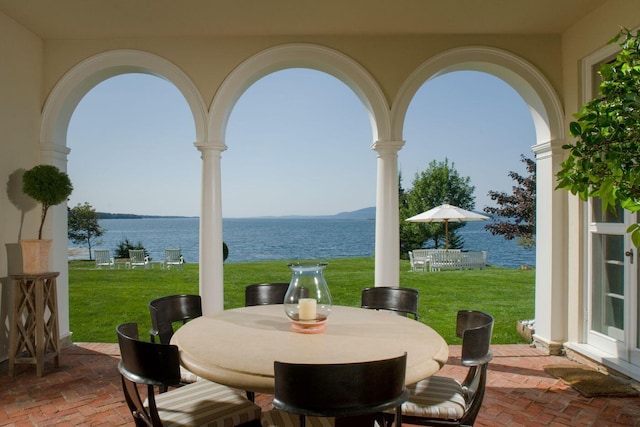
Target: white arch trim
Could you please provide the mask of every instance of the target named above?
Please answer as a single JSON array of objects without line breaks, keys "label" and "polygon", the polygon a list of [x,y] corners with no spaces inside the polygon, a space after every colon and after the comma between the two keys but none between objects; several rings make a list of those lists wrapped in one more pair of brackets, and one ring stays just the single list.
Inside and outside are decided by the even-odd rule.
[{"label": "white arch trim", "polygon": [[209,130],[213,140],[224,142],[229,117],[237,101],[248,88],[259,79],[271,73],[288,68],[306,68],[318,70],[334,76],[350,87],[368,110],[374,142],[381,138],[386,139],[390,134],[389,108],[387,101],[377,83],[367,71],[354,60],[339,52],[326,47],[310,44],[287,44],[270,48],[256,54],[243,62],[225,79],[213,101],[210,109]]},{"label": "white arch trim", "polygon": [[52,90],[44,106],[41,133],[41,143],[66,146],[66,134],[69,122],[74,110],[84,95],[100,82],[117,75],[128,73],[143,73],[153,75],[172,82],[184,96],[193,115],[197,141],[205,140],[207,136],[206,129],[206,107],[201,95],[187,75],[175,65],[167,60],[154,54],[137,50],[115,50],[98,54],[82,61],[65,74]]},{"label": "white arch trim", "polygon": [[537,144],[547,143],[552,140],[563,139],[563,112],[559,98],[551,85],[538,69],[523,59],[509,52],[494,48],[478,46],[471,46],[449,50],[431,58],[414,71],[401,88],[394,101],[391,114],[393,138],[397,140],[402,140],[404,120],[410,103],[415,94],[426,81],[439,75],[454,71],[469,70],[486,72],[500,78],[509,84],[521,95],[531,112],[535,127]]}]

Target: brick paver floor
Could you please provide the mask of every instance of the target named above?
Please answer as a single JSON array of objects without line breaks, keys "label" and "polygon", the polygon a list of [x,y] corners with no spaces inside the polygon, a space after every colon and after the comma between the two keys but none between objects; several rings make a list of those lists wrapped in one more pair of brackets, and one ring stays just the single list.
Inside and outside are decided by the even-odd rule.
[{"label": "brick paver floor", "polygon": [[[0,426],[131,426],[133,422],[124,402],[117,366],[119,355],[117,344],[79,343],[62,351],[61,368],[54,368],[51,361],[47,362],[45,376],[38,378],[35,374],[35,367],[18,365],[13,379],[7,375],[8,362],[0,363]],[[493,345],[494,358],[490,365],[486,396],[476,426],[640,426],[640,397],[626,398],[585,398],[570,387],[545,373],[542,367],[547,364],[574,363],[561,356],[546,356],[537,350],[526,345]],[[460,346],[450,346],[450,361],[439,374],[462,378],[467,370],[459,364]],[[269,408],[270,396],[260,395],[256,399],[265,409]]]}]

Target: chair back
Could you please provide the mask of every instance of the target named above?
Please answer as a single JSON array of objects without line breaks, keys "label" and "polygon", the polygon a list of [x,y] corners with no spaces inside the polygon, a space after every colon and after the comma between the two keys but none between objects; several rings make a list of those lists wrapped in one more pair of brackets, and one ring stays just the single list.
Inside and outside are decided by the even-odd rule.
[{"label": "chair back", "polygon": [[492,354],[490,348],[494,319],[490,314],[481,311],[471,310],[462,310],[457,313],[456,332],[457,336],[463,339],[462,348],[462,361],[463,365],[468,366],[480,365],[484,363],[488,363],[492,358]]},{"label": "chair back", "polygon": [[165,249],[165,264],[168,269],[175,265],[179,266],[181,269],[184,262],[184,259],[181,253],[181,249]]},{"label": "chair back", "polygon": [[466,398],[467,408],[460,422],[461,425],[473,425],[478,414],[484,397],[486,385],[488,363],[492,360],[492,354],[490,348],[494,319],[490,314],[484,312],[472,310],[458,311],[456,327],[457,334],[462,337],[462,364],[470,368],[462,384],[466,392]]},{"label": "chair back", "polygon": [[247,285],[245,288],[245,306],[249,306],[273,304],[283,304],[285,294],[290,284],[288,283],[273,282],[275,283],[262,283]]},{"label": "chair back", "polygon": [[94,250],[94,255],[96,264],[96,268],[99,268],[103,266],[107,266],[109,267],[113,266],[114,262],[110,255],[110,251],[107,249],[105,250]]},{"label": "chair back", "polygon": [[150,331],[151,342],[155,341],[156,336],[161,344],[169,344],[175,330],[174,323],[179,322],[183,324],[194,318],[202,316],[202,304],[200,295],[171,295],[152,300],[149,304],[152,328]]},{"label": "chair back", "polygon": [[335,417],[354,417],[373,414],[396,408],[400,415],[399,407],[408,397],[409,393],[405,386],[406,352],[401,356],[389,359],[358,363],[338,364],[309,364],[287,363],[278,361],[274,362],[275,386],[273,405],[276,409],[302,416]]},{"label": "chair back", "polygon": [[[154,386],[165,387],[178,385],[180,381],[179,355],[177,346],[152,343],[139,340],[137,323],[124,323],[116,327],[121,356],[118,368],[121,375],[125,399],[137,425],[162,426],[158,413],[155,401]],[[146,385],[148,406],[145,405],[137,384]]]},{"label": "chair back", "polygon": [[399,287],[370,287],[362,290],[361,297],[361,307],[366,309],[387,310],[405,316],[411,316],[418,321],[418,305],[419,293],[416,289]]},{"label": "chair back", "polygon": [[144,250],[129,250],[129,254],[131,266],[133,267],[135,266],[146,265],[147,261],[146,255]]}]

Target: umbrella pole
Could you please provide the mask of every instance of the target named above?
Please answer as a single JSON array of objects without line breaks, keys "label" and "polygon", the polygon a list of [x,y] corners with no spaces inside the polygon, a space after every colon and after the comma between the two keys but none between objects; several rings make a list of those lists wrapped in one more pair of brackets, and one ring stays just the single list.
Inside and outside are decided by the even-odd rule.
[{"label": "umbrella pole", "polygon": [[445,250],[448,250],[448,220],[445,220]]}]

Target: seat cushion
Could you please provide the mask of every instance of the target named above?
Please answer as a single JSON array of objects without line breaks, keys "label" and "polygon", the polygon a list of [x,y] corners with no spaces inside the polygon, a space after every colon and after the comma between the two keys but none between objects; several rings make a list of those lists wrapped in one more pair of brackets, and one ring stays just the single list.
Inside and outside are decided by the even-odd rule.
[{"label": "seat cushion", "polygon": [[455,379],[446,377],[434,376],[421,381],[414,385],[407,387],[410,392],[410,397],[402,406],[402,415],[453,420],[461,419],[464,414],[466,406],[463,389],[460,383]]},{"label": "seat cushion", "polygon": [[[263,427],[299,427],[299,416],[275,409],[263,413],[261,421]],[[334,418],[307,417],[306,422],[306,426],[311,427],[334,427]]]},{"label": "seat cushion", "polygon": [[195,426],[224,427],[235,426],[253,420],[260,419],[261,413],[261,408],[248,400],[236,391],[228,387],[205,380],[201,380],[194,383],[157,395],[156,400],[159,415],[165,427],[174,426]]},{"label": "seat cushion", "polygon": [[184,369],[181,365],[180,368],[180,382],[183,383],[188,384],[203,380],[204,379],[200,377],[185,368]]}]

